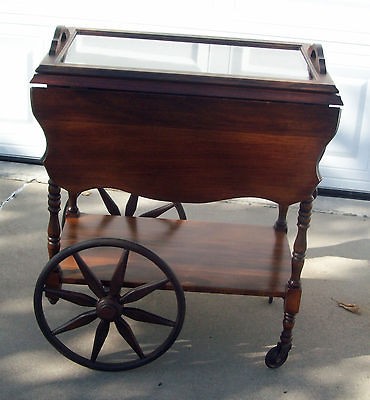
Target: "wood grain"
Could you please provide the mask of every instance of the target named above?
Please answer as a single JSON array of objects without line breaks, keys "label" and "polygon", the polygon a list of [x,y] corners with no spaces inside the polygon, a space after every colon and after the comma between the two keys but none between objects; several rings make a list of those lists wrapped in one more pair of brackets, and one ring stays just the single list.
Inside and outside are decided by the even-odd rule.
[{"label": "wood grain", "polygon": [[[285,295],[285,287],[290,275],[291,256],[285,233],[276,231],[271,227],[265,227],[235,224],[127,217],[109,216],[100,216],[81,214],[80,218],[68,218],[63,232],[61,244],[63,248],[76,242],[97,237],[117,237],[134,241],[149,248],[166,261],[174,271],[185,290],[219,293],[246,294],[281,297]],[[109,281],[120,254],[104,247],[81,254],[89,266],[93,268],[97,276],[104,281]],[[127,277],[129,286],[158,278],[146,260],[141,257],[130,256]],[[84,282],[72,259],[61,265],[64,271],[63,278],[66,282]]]},{"label": "wood grain", "polygon": [[96,187],[112,187],[156,199],[180,202],[205,202],[237,197],[254,196],[269,199],[282,204],[292,204],[310,196],[319,182],[317,166],[326,145],[335,134],[339,110],[320,105],[296,104],[190,96],[48,87],[32,89],[32,103],[34,112],[46,135],[47,147],[45,165],[53,181],[70,191],[75,192]]}]

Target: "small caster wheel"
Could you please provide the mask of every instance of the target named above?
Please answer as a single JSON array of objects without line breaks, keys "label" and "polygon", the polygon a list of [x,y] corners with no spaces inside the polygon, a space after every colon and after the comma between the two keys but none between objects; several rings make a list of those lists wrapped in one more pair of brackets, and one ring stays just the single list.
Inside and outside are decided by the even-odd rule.
[{"label": "small caster wheel", "polygon": [[269,350],[265,357],[265,363],[268,368],[277,368],[284,364],[288,357],[288,354],[291,348],[291,345],[284,346],[280,343],[279,342],[276,346]]},{"label": "small caster wheel", "polygon": [[272,304],[273,300],[273,297],[270,296],[268,300],[268,303],[271,304]]}]

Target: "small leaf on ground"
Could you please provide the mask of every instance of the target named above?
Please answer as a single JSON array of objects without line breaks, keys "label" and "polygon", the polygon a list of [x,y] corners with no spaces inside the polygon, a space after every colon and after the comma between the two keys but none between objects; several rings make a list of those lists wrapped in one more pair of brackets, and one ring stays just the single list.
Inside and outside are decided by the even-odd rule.
[{"label": "small leaf on ground", "polygon": [[356,314],[360,314],[360,308],[357,304],[347,303],[341,302],[332,298],[332,300],[336,302],[338,306],[348,311]]}]

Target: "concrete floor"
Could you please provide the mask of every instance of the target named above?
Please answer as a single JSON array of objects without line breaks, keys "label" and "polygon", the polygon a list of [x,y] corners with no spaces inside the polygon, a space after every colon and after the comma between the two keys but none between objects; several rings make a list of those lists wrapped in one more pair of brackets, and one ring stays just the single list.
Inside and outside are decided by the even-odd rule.
[{"label": "concrete floor", "polygon": [[[264,366],[264,355],[269,348],[276,344],[281,331],[282,301],[276,300],[270,306],[264,298],[225,295],[196,294],[186,293],[187,313],[184,327],[173,349],[154,362],[144,367],[126,372],[108,373],[89,370],[74,364],[57,353],[42,336],[33,314],[32,297],[36,279],[47,259],[45,238],[48,215],[46,206],[47,178],[43,168],[39,166],[0,162],[0,251],[1,257],[0,306],[1,310],[0,353],[0,397],[6,399],[106,399],[162,399],[191,400],[202,399],[229,400],[244,399],[345,400],[352,399],[361,400],[370,399],[370,298],[369,294],[370,272],[370,202],[319,197],[315,202],[313,219],[309,234],[309,248],[303,275],[303,299],[294,331],[294,346],[285,365],[272,371]],[[243,199],[204,205],[185,205],[189,218],[272,225],[276,216],[276,207],[270,203],[253,199]],[[89,212],[95,211],[97,205],[95,192],[82,196],[81,205]],[[360,306],[361,314],[357,315],[338,307],[333,299],[347,303],[355,303]],[[297,208],[293,206],[289,214],[289,241],[294,239]]]}]

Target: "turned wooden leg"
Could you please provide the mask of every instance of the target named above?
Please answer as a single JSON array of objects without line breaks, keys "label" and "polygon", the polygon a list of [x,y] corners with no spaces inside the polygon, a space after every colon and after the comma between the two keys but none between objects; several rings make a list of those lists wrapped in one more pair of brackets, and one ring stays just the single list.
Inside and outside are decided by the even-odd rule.
[{"label": "turned wooden leg", "polygon": [[68,196],[68,200],[66,212],[66,216],[77,217],[78,217],[80,213],[77,204],[77,199],[79,195],[79,193],[76,193],[68,192],[69,198]]},{"label": "turned wooden leg", "polygon": [[53,181],[49,180],[48,193],[48,209],[49,213],[48,236],[48,246],[49,258],[53,257],[60,249],[60,240],[61,228],[59,220],[59,214],[61,202],[61,191],[60,187],[53,183]]},{"label": "turned wooden leg", "polygon": [[[55,184],[52,180],[49,180],[48,193],[48,209],[49,213],[48,236],[48,251],[50,259],[59,252],[60,248],[60,242],[61,228],[59,220],[59,214],[61,202],[61,190],[59,186]],[[59,269],[56,269],[54,273],[49,275],[47,282],[47,287],[55,289],[59,289],[60,285],[60,276]],[[55,304],[59,298],[50,295],[48,298],[51,304]]]},{"label": "turned wooden leg", "polygon": [[[279,204],[279,211],[278,218],[274,224],[274,228],[276,231],[283,232],[287,233],[288,230],[287,225],[287,214],[289,206],[284,204]],[[268,300],[269,304],[272,304],[274,298],[270,296]]]},{"label": "turned wooden leg", "polygon": [[62,221],[61,225],[63,229],[64,228],[65,222],[67,217],[79,217],[80,213],[79,209],[77,205],[77,200],[80,193],[78,193],[68,192],[68,199],[65,205],[62,216]]},{"label": "turned wooden leg", "polygon": [[287,232],[287,214],[289,206],[283,204],[279,204],[279,211],[278,218],[276,221],[274,226],[275,230],[280,231]]},{"label": "turned wooden leg", "polygon": [[292,332],[295,322],[295,316],[299,311],[301,295],[302,291],[300,278],[305,258],[307,246],[307,233],[310,223],[312,211],[312,204],[314,195],[305,201],[301,202],[298,214],[298,229],[296,238],[293,246],[292,261],[292,271],[291,276],[287,284],[286,292],[284,302],[284,309],[283,330],[280,337],[280,341],[277,346],[272,349],[267,353],[265,361],[267,366],[271,368],[276,368],[280,366],[286,361],[289,352],[292,346]]}]

